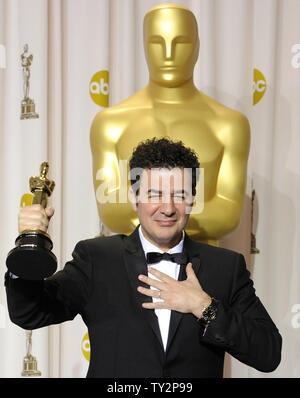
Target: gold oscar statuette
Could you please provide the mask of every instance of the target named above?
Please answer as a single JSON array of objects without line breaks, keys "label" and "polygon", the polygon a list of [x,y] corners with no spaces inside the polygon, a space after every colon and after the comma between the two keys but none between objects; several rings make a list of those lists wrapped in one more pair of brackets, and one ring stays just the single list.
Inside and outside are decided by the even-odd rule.
[{"label": "gold oscar statuette", "polygon": [[30,69],[33,59],[33,55],[28,54],[29,47],[28,49],[28,44],[24,44],[24,51],[21,55],[21,61],[23,72],[23,89],[24,97],[21,103],[21,120],[26,119],[32,119],[39,118],[39,114],[35,110],[35,103],[33,99],[29,97],[30,81],[31,72]]},{"label": "gold oscar statuette", "polygon": [[23,376],[41,376],[41,372],[37,369],[37,361],[35,357],[31,354],[32,346],[32,331],[30,330],[26,330],[26,355],[23,360],[23,370],[21,374]]},{"label": "gold oscar statuette", "polygon": [[[15,243],[16,247],[10,251],[7,257],[6,264],[9,271],[15,275],[24,279],[31,280],[40,280],[50,276],[57,270],[57,261],[56,257],[51,250],[53,246],[50,236],[46,233],[38,229],[36,230],[25,230],[18,236]],[[47,205],[47,200],[53,191],[55,186],[55,182],[47,178],[49,167],[48,162],[42,162],[40,169],[40,176],[31,177],[29,181],[30,189],[33,194],[33,199],[32,204],[41,204],[45,209]]]}]

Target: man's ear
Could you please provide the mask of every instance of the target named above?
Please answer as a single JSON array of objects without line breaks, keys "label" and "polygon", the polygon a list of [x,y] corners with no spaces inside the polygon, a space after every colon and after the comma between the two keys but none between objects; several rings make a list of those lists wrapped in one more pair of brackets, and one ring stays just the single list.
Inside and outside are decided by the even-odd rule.
[{"label": "man's ear", "polygon": [[132,207],[134,211],[137,211],[137,197],[134,192],[132,188],[133,187],[130,187],[129,192],[129,199],[131,203]]}]

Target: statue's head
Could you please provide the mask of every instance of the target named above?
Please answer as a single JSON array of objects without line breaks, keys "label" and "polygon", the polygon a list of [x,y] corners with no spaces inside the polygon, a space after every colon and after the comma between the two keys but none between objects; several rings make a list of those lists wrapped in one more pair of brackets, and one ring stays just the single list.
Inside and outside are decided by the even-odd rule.
[{"label": "statue's head", "polygon": [[25,44],[24,47],[24,52],[28,52],[28,44]]},{"label": "statue's head", "polygon": [[165,87],[175,87],[180,85],[192,78],[195,64],[197,60],[199,52],[199,42],[197,22],[193,13],[187,8],[174,4],[162,4],[149,10],[145,16],[144,21],[144,44],[146,59],[149,69],[151,80]]}]

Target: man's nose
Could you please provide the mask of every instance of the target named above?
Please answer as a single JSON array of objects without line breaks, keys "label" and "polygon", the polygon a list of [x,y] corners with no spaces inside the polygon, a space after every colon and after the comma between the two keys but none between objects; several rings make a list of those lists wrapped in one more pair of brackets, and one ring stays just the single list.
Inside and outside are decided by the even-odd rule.
[{"label": "man's nose", "polygon": [[167,216],[171,216],[172,215],[176,212],[176,208],[175,207],[173,198],[169,198],[171,199],[166,200],[162,203],[161,204],[160,208],[160,212]]}]

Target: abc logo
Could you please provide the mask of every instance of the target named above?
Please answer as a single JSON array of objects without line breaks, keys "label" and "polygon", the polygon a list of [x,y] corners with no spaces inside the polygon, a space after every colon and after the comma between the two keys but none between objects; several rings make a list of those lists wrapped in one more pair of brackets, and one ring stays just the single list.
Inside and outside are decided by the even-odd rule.
[{"label": "abc logo", "polygon": [[266,80],[263,74],[258,69],[254,69],[254,73],[253,80],[254,78],[253,85],[253,105],[257,104],[261,99],[264,95],[267,87],[266,82]]},{"label": "abc logo", "polygon": [[291,324],[292,322],[292,327],[296,329],[296,328],[300,328],[300,304],[294,304],[291,310],[291,312],[296,313],[292,318]]},{"label": "abc logo", "polygon": [[2,44],[0,44],[0,68],[5,69],[6,65],[6,55],[5,46]]},{"label": "abc logo", "polygon": [[87,361],[90,361],[90,344],[89,337],[88,333],[86,333],[83,338],[81,345],[82,352]]},{"label": "abc logo", "polygon": [[292,53],[296,53],[295,54],[292,58],[291,63],[292,67],[296,69],[296,68],[300,68],[300,44],[297,44],[297,43],[292,46],[291,51]]},{"label": "abc logo", "polygon": [[102,107],[108,107],[109,97],[109,72],[105,70],[104,71],[100,71],[95,74],[92,78],[90,82],[89,89],[92,100],[98,105]]}]

